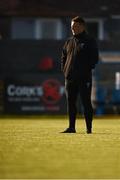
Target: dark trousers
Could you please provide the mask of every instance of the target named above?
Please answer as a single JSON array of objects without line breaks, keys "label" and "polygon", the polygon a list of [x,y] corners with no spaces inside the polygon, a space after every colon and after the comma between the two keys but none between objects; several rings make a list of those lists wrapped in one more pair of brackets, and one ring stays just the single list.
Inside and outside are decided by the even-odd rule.
[{"label": "dark trousers", "polygon": [[84,80],[80,81],[80,82],[68,80],[65,80],[66,97],[67,99],[67,107],[69,118],[69,127],[71,128],[75,128],[76,117],[77,113],[77,99],[79,94],[80,96],[81,102],[83,106],[85,120],[86,124],[86,127],[89,131],[92,127],[93,111],[92,105],[91,102],[91,93],[92,83],[92,79],[86,81]]}]

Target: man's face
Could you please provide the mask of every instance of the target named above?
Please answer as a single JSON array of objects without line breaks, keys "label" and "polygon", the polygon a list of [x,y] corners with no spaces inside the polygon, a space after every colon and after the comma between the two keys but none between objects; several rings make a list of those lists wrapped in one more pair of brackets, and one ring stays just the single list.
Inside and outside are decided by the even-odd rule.
[{"label": "man's face", "polygon": [[83,25],[78,22],[76,22],[72,21],[71,24],[71,30],[73,35],[76,35],[82,32],[83,30]]}]

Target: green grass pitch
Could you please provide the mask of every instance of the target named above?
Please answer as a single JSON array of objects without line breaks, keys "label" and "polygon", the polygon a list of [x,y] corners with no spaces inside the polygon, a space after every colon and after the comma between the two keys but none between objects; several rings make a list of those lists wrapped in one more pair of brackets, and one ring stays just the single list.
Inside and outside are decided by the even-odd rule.
[{"label": "green grass pitch", "polygon": [[120,178],[120,121],[119,116],[118,118],[98,119],[94,119],[93,124],[93,134],[85,134],[85,123],[83,119],[77,120],[77,134],[64,134],[59,132],[62,131],[68,126],[67,118],[63,118],[59,119],[55,118],[54,119],[50,118],[38,118],[22,119],[18,118],[10,119],[0,119],[0,179],[66,179],[109,179],[115,178],[114,179]]}]

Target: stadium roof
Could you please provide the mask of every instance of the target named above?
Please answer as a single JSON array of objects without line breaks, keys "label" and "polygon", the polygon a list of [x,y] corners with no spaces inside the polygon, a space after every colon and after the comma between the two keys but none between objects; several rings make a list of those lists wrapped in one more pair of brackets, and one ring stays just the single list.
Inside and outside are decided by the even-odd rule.
[{"label": "stadium roof", "polygon": [[87,17],[104,17],[113,15],[116,16],[120,15],[120,0],[0,0],[0,15],[7,16],[43,16],[56,17],[60,16],[64,17],[69,16],[81,15]]}]

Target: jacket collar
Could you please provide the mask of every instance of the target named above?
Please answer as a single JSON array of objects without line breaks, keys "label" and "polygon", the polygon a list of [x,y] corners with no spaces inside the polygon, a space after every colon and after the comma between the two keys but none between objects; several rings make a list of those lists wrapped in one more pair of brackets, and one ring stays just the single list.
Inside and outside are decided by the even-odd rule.
[{"label": "jacket collar", "polygon": [[84,31],[82,33],[72,36],[78,39],[83,38],[87,33],[88,32]]}]

